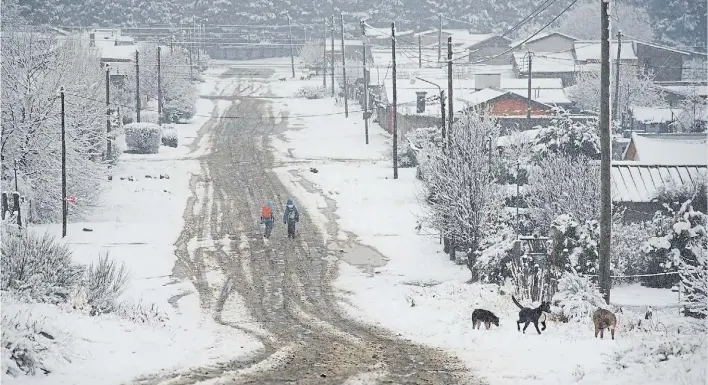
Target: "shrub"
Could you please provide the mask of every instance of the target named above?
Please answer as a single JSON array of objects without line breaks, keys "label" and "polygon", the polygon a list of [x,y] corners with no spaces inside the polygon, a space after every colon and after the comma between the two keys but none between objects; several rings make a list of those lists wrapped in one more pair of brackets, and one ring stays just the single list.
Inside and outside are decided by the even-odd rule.
[{"label": "shrub", "polygon": [[149,123],[132,123],[124,126],[126,144],[129,150],[141,154],[154,154],[158,153],[161,142],[161,129],[157,124]]},{"label": "shrub", "polygon": [[558,292],[555,294],[554,299],[562,310],[563,316],[571,320],[577,320],[585,321],[591,318],[593,313],[597,308],[606,306],[603,298],[596,285],[591,281],[589,277],[584,277],[575,273],[565,272],[558,282]]},{"label": "shrub", "polygon": [[297,90],[294,96],[297,98],[316,99],[320,99],[324,98],[326,92],[324,87],[320,86],[304,86]]},{"label": "shrub", "polygon": [[84,285],[86,289],[86,301],[90,308],[90,315],[97,315],[114,312],[118,307],[117,299],[122,295],[126,288],[129,280],[129,274],[123,262],[120,265],[115,261],[108,258],[108,255],[104,255],[99,258],[97,262],[91,264],[86,271]]},{"label": "shrub", "polygon": [[1,250],[2,268],[0,275],[1,289],[14,292],[27,299],[55,304],[67,301],[73,286],[79,282],[83,271],[82,267],[72,261],[70,249],[65,245],[57,243],[48,233],[41,236],[30,233],[24,233],[16,234],[4,231]]},{"label": "shrub", "polygon": [[154,303],[146,304],[141,301],[136,302],[125,302],[120,304],[116,310],[116,314],[123,318],[139,324],[153,325],[165,323],[169,318],[167,314]]},{"label": "shrub", "polygon": [[178,145],[178,135],[176,130],[173,125],[162,125],[162,135],[161,139],[162,145],[171,147],[176,148]]},{"label": "shrub", "polygon": [[2,330],[1,342],[3,383],[5,383],[5,374],[14,377],[18,377],[22,375],[47,374],[53,371],[68,360],[65,348],[67,344],[67,334],[55,328],[51,322],[47,322],[47,318],[39,315],[33,311],[33,305],[20,302],[11,292],[2,291],[2,305],[3,313],[0,319],[0,326]]},{"label": "shrub", "polygon": [[164,123],[178,123],[184,120],[192,118],[196,112],[196,89],[190,85],[189,87],[185,86],[176,88],[165,95],[165,100],[163,105]]},{"label": "shrub", "polygon": [[159,124],[159,115],[156,111],[146,110],[141,110],[141,122],[144,123],[148,123]]}]

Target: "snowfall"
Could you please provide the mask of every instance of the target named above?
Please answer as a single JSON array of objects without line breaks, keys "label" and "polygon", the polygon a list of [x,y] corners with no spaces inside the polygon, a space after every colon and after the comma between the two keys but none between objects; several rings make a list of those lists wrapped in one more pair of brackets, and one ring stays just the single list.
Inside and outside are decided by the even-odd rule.
[{"label": "snowfall", "polygon": [[[490,385],[563,384],[702,384],[706,382],[706,336],[692,334],[690,321],[678,315],[678,295],[669,290],[649,289],[635,285],[615,287],[612,292],[613,305],[623,308],[615,340],[594,338],[592,321],[563,323],[551,321],[542,336],[531,329],[525,335],[516,330],[517,307],[495,285],[470,284],[467,267],[456,265],[442,252],[437,232],[416,226],[423,213],[419,202],[423,187],[415,177],[415,169],[400,169],[398,179],[393,179],[390,135],[375,122],[369,126],[369,144],[365,144],[364,123],[359,105],[352,103],[345,119],[343,101],[330,98],[310,100],[291,97],[303,85],[320,85],[322,80],[271,82],[267,92],[284,98],[272,98],[273,111],[288,111],[290,132],[272,137],[271,146],[279,164],[276,172],[295,199],[310,215],[301,219],[315,222],[329,241],[349,242],[352,248],[374,249],[379,258],[342,258],[335,289],[342,293],[341,307],[354,319],[385,327],[393,333],[411,341],[445,349],[460,358],[470,372]],[[55,332],[63,353],[54,359],[54,371],[48,376],[3,377],[3,384],[119,384],[143,374],[184,370],[204,364],[246,356],[260,349],[260,342],[231,328],[222,327],[201,310],[193,285],[170,277],[176,259],[173,246],[181,231],[191,176],[200,173],[197,157],[210,149],[205,135],[192,152],[189,146],[198,138],[197,132],[212,113],[221,114],[228,105],[199,98],[197,119],[179,128],[180,146],[170,151],[163,147],[159,156],[123,155],[101,206],[85,223],[70,223],[66,240],[78,261],[89,264],[103,252],[126,263],[132,273],[131,288],[123,297],[156,305],[165,312],[167,321],[145,325],[115,316],[92,317],[50,305],[28,305],[3,298],[3,313],[36,319]],[[501,317],[499,328],[473,330],[469,315],[475,307],[491,310]],[[234,85],[232,79],[217,78],[218,70],[209,70],[200,94],[214,94]],[[251,323],[248,312],[235,297],[223,312],[229,322]],[[629,328],[627,319],[639,317],[647,306],[653,306],[654,318],[641,330]],[[60,226],[34,227],[32,230],[60,235]],[[338,234],[327,234],[327,220],[336,220]],[[212,273],[209,284],[219,286],[222,277]],[[144,177],[169,173],[169,180]],[[275,73],[273,79],[288,75]]]}]

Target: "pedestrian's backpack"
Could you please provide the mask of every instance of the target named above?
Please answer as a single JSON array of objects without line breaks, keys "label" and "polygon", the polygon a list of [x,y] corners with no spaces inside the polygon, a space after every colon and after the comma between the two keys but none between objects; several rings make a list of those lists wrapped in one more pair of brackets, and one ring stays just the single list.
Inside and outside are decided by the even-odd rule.
[{"label": "pedestrian's backpack", "polygon": [[262,207],[261,218],[271,218],[272,216],[271,207],[266,205]]},{"label": "pedestrian's backpack", "polygon": [[289,210],[288,217],[291,220],[295,220],[296,216],[296,212],[294,208]]}]

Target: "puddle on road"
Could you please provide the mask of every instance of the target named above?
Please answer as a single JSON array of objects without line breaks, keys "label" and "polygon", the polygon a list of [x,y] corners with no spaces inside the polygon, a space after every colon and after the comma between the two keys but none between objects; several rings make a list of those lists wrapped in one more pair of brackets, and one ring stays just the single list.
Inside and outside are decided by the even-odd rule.
[{"label": "puddle on road", "polygon": [[384,266],[387,262],[387,260],[383,255],[373,248],[363,245],[355,243],[352,247],[346,248],[342,254],[342,259],[348,263],[355,266],[380,267]]}]

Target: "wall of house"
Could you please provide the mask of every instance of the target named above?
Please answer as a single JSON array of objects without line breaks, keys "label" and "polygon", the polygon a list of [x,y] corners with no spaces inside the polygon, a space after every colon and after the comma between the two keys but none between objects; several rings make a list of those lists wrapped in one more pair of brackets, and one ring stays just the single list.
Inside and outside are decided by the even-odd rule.
[{"label": "wall of house", "polygon": [[645,72],[650,72],[653,76],[654,81],[680,81],[682,77],[682,71],[684,55],[675,52],[669,51],[648,45],[637,43],[635,48],[636,54],[639,59],[639,63]]},{"label": "wall of house", "polygon": [[508,50],[509,48],[510,41],[501,37],[493,37],[475,46],[470,48],[470,53],[469,58],[470,62],[485,60],[484,64],[493,65],[507,65],[511,63],[511,54],[510,52],[500,56],[498,58],[487,60],[487,58],[501,54]]},{"label": "wall of house", "polygon": [[614,202],[618,210],[619,209],[626,209],[622,219],[623,223],[637,223],[647,221],[652,219],[656,211],[662,211],[663,209],[662,203],[658,202]]},{"label": "wall of house", "polygon": [[425,115],[403,115],[399,113],[397,123],[399,138],[405,138],[408,133],[413,130],[418,128],[435,127],[440,126],[440,117],[429,116]]},{"label": "wall of house", "polygon": [[[553,52],[570,51],[574,46],[573,40],[560,36],[556,35],[552,35],[545,38],[530,42],[527,42],[526,45],[527,49],[533,52]],[[519,53],[521,50],[519,48]]]}]

